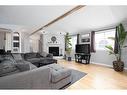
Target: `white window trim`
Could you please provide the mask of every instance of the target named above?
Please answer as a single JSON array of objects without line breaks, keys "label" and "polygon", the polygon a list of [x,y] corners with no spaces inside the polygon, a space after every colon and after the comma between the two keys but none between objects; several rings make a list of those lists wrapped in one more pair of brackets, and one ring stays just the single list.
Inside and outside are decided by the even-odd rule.
[{"label": "white window trim", "polygon": [[[108,32],[115,31],[115,29],[109,29],[111,30],[107,30],[96,32],[95,35],[95,47],[96,51],[107,51],[105,47],[105,49],[100,49],[96,47],[96,34],[104,33]],[[110,35],[109,37],[111,37]],[[115,34],[114,35],[115,37]]]}]

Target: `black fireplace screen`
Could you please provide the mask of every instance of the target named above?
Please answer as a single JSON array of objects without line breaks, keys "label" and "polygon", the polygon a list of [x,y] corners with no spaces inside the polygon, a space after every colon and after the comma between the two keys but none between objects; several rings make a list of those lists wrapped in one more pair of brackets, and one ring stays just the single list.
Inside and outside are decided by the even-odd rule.
[{"label": "black fireplace screen", "polygon": [[49,53],[53,54],[53,56],[59,56],[59,47],[49,47]]}]

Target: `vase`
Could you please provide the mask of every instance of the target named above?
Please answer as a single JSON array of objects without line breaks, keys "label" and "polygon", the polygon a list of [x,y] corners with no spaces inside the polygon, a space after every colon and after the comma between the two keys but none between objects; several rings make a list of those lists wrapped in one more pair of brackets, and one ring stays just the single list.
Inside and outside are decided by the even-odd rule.
[{"label": "vase", "polygon": [[122,61],[113,61],[113,66],[114,70],[118,72],[122,72],[124,69],[124,62]]},{"label": "vase", "polygon": [[68,61],[71,61],[71,57],[68,57]]}]

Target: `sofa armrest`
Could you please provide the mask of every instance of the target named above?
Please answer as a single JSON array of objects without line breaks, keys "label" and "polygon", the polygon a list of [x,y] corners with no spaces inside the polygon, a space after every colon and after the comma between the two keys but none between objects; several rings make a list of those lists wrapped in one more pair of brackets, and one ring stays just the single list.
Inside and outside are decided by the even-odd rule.
[{"label": "sofa armrest", "polygon": [[51,75],[50,68],[45,66],[43,67],[42,67],[28,71],[23,72],[7,76],[3,77],[0,77],[0,89],[50,89],[50,83]]},{"label": "sofa armrest", "polygon": [[53,54],[49,53],[48,55],[47,53],[47,57],[53,58]]}]

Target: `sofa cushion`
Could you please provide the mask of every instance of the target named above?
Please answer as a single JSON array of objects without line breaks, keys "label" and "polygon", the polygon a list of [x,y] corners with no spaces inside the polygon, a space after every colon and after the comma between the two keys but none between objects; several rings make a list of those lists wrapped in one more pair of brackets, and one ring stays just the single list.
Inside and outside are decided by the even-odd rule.
[{"label": "sofa cushion", "polygon": [[12,53],[12,57],[13,56],[15,60],[23,60],[23,59],[20,53]]},{"label": "sofa cushion", "polygon": [[46,57],[53,58],[53,54],[49,53]]},{"label": "sofa cushion", "polygon": [[0,55],[0,63],[1,63],[3,59],[2,55]]},{"label": "sofa cushion", "polygon": [[40,61],[40,58],[30,58],[32,59],[28,59],[26,60],[32,63],[36,63]]},{"label": "sofa cushion", "polygon": [[0,63],[3,59],[2,55],[1,54],[0,57]]},{"label": "sofa cushion", "polygon": [[48,64],[49,63],[57,63],[57,60],[50,58],[46,58],[48,57],[44,58],[40,58],[40,63]]},{"label": "sofa cushion", "polygon": [[38,54],[34,53],[26,53],[24,56],[25,60],[26,59],[36,58],[37,56],[36,55]]},{"label": "sofa cushion", "polygon": [[30,70],[37,68],[37,67],[30,62],[22,60],[20,60],[16,61],[17,64],[16,65],[21,71],[25,71]]},{"label": "sofa cushion", "polygon": [[29,64],[16,64],[17,67],[21,72],[24,71],[30,70],[30,68]]},{"label": "sofa cushion", "polygon": [[30,62],[26,61],[23,60],[23,61],[25,64],[29,64],[30,70],[38,68]]},{"label": "sofa cushion", "polygon": [[48,53],[44,52],[41,52],[40,55],[44,57],[47,57]]},{"label": "sofa cushion", "polygon": [[11,60],[12,63],[15,63],[16,62],[12,56],[12,54],[7,54],[3,56],[3,60]]},{"label": "sofa cushion", "polygon": [[30,66],[30,70],[37,69],[37,67],[31,63],[28,65]]},{"label": "sofa cushion", "polygon": [[39,58],[44,57],[40,55],[40,53],[36,53],[36,58]]},{"label": "sofa cushion", "polygon": [[19,60],[21,61],[17,61],[17,64],[29,64],[29,68],[30,70],[38,68],[30,62],[23,60]]},{"label": "sofa cushion", "polygon": [[65,79],[65,78],[70,76],[71,74],[71,70],[63,67],[57,64],[52,64],[47,66],[51,69],[52,74],[51,75],[51,82],[55,83],[61,81],[59,80]]},{"label": "sofa cushion", "polygon": [[18,68],[14,65],[14,61],[13,61],[9,59],[4,59],[0,64],[0,76],[4,76],[12,74],[19,72],[20,72]]}]

